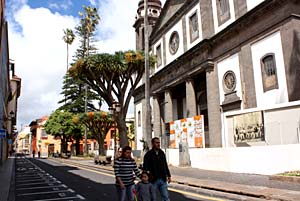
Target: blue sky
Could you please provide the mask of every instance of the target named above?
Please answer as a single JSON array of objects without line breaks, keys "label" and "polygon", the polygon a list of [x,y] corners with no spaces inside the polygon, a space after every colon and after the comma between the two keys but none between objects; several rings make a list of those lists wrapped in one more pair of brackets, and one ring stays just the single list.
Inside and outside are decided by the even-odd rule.
[{"label": "blue sky", "polygon": [[78,16],[78,11],[82,9],[82,5],[89,5],[92,3],[88,0],[44,0],[28,0],[28,4],[33,8],[46,7],[53,13],[58,12],[64,15],[69,15]]},{"label": "blue sky", "polygon": [[[97,28],[96,42],[95,44],[99,53],[102,52],[114,53],[115,51],[124,50],[135,49],[135,31],[133,27],[134,22],[139,0],[6,0],[6,17],[8,22],[9,48],[10,59],[15,60],[16,73],[22,80],[21,94],[18,105],[18,131],[22,126],[27,125],[33,120],[48,115],[58,107],[57,102],[63,98],[60,94],[62,85],[62,79],[66,71],[66,45],[62,39],[63,35],[63,29],[69,28],[73,29],[79,23],[78,11],[82,10],[82,5],[91,5],[97,8],[100,16],[101,20]],[[71,58],[80,43],[76,39],[70,47],[70,54],[69,61]],[[129,109],[129,113],[133,114],[133,105]]]}]

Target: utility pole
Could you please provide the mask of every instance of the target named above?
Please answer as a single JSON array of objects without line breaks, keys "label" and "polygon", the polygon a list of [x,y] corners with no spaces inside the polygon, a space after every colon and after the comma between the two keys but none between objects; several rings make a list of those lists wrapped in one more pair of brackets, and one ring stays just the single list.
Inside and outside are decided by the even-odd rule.
[{"label": "utility pole", "polygon": [[148,12],[148,0],[144,0],[144,8],[145,12],[144,19],[144,29],[145,49],[145,98],[146,102],[145,121],[145,140],[149,146],[151,140],[152,134],[151,117],[150,98],[150,83],[149,70],[150,72],[149,65],[149,31]]},{"label": "utility pole", "polygon": [[[85,125],[85,130],[84,134],[85,138],[85,143],[84,141],[85,145],[84,154],[86,156],[88,156],[88,152],[87,139],[87,128]],[[85,103],[84,110],[85,108],[85,113],[87,113],[87,87],[88,87],[85,83]]]}]

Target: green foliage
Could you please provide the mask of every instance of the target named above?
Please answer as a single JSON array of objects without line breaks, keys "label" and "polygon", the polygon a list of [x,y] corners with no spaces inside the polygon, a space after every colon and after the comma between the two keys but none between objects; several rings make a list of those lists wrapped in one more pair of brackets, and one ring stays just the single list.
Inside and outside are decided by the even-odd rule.
[{"label": "green foliage", "polygon": [[59,110],[55,110],[50,116],[45,125],[45,131],[49,134],[62,137],[66,139],[70,139],[76,136],[73,135],[81,135],[81,127],[77,125],[73,122],[73,114],[67,111]]},{"label": "green foliage", "polygon": [[[64,78],[63,85],[61,94],[64,96],[64,99],[60,100],[58,103],[63,105],[59,107],[59,110],[70,111],[68,112],[77,113],[81,113],[85,112],[85,93],[84,84],[81,80],[70,77],[68,73],[64,76]],[[90,90],[87,90],[87,111],[94,111],[99,110],[100,106],[101,106],[101,97],[97,96],[98,95]],[[97,108],[93,103],[93,101],[98,101],[99,106]]]},{"label": "green foliage", "polygon": [[[117,52],[114,54],[109,54],[105,53],[92,55],[86,58],[78,59],[69,71],[70,75],[75,79],[79,79],[90,86],[97,93],[100,98],[101,96],[110,107],[115,100],[121,105],[121,110],[117,117],[118,129],[120,133],[120,140],[121,146],[128,145],[128,138],[126,134],[126,127],[125,120],[131,98],[144,73],[144,56],[143,52],[127,51],[125,52]],[[152,55],[150,58],[150,66],[154,66],[155,59]]]},{"label": "green foliage", "polygon": [[71,45],[73,42],[75,38],[75,34],[73,33],[72,29],[68,29],[68,28],[64,30],[63,30],[65,35],[63,37],[64,42],[68,44],[66,45]]},{"label": "green foliage", "polygon": [[80,47],[76,50],[75,57],[77,59],[83,58],[87,56],[95,53],[96,49],[94,45],[92,44],[95,42],[94,37],[97,25],[99,24],[100,18],[97,12],[97,9],[93,7],[87,6],[83,6],[83,12],[79,12],[80,20],[80,21],[79,25],[75,27],[76,33],[78,35],[80,43]]},{"label": "green foliage", "polygon": [[[79,24],[75,28],[77,36],[80,42],[80,45],[75,54],[75,59],[80,59],[95,52],[96,48],[92,44],[94,33],[96,30],[96,25],[98,25],[100,18],[97,13],[97,9],[89,6],[83,6],[83,12],[79,12],[80,20]],[[85,93],[84,84],[81,80],[70,77],[68,73],[64,77],[63,85],[61,94],[64,95],[64,99],[60,100],[58,103],[63,105],[58,109],[76,113],[80,113],[85,112]],[[100,109],[101,103],[101,98],[92,90],[88,87],[87,94],[87,111],[95,111]],[[71,35],[75,37],[73,33],[70,29],[66,29],[64,39],[68,39],[67,35]],[[96,107],[93,103],[93,101],[97,101],[99,103],[99,107]]]},{"label": "green foliage", "polygon": [[102,156],[104,153],[104,140],[109,130],[112,126],[113,122],[113,117],[105,112],[103,111],[99,111],[101,112],[94,112],[82,113],[75,116],[74,115],[73,122],[76,124],[84,124],[88,129],[92,136],[92,138],[96,139],[99,145],[99,152]]}]

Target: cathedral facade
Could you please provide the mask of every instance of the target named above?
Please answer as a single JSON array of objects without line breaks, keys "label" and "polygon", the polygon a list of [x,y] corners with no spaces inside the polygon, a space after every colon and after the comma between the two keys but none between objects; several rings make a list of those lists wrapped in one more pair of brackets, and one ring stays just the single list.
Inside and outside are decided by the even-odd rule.
[{"label": "cathedral facade", "polygon": [[[235,154],[246,154],[248,163],[258,160],[270,159],[274,156],[266,155],[261,158],[257,157],[257,151],[272,150],[272,154],[281,153],[283,148],[288,153],[300,153],[300,21],[300,1],[294,0],[167,0],[162,8],[159,0],[149,0],[149,7],[151,31],[150,42],[151,54],[156,55],[157,60],[155,68],[151,69],[150,81],[153,131],[153,136],[161,137],[162,145],[169,156],[169,162],[175,165],[186,165],[207,169],[220,164],[216,162],[208,163],[212,155],[222,158],[219,162],[228,165],[217,170],[247,172],[256,172],[251,170],[241,170],[239,162],[234,162],[244,160]],[[134,96],[136,129],[137,141],[143,137],[144,88],[145,84],[141,83]],[[143,1],[140,1],[135,26],[137,41],[137,49],[143,49]],[[290,170],[296,167],[282,167],[277,170]],[[198,147],[196,141],[197,135],[201,141]],[[228,164],[229,160],[233,160],[232,164]],[[300,163],[294,165],[300,167]]]}]

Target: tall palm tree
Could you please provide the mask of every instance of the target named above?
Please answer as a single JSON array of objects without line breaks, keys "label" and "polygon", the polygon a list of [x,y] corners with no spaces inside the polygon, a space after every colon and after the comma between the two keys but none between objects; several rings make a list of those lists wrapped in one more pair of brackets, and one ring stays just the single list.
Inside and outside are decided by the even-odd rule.
[{"label": "tall palm tree", "polygon": [[81,17],[81,25],[82,25],[81,29],[83,33],[84,43],[86,44],[85,49],[84,56],[89,56],[90,46],[90,40],[96,30],[96,26],[99,24],[100,18],[98,14],[97,8],[88,6],[83,6],[84,10],[84,12],[79,12],[79,16]]},{"label": "tall palm tree", "polygon": [[68,63],[69,55],[69,44],[70,46],[73,42],[75,38],[75,35],[72,30],[67,28],[68,29],[63,30],[65,35],[63,37],[64,42],[67,44],[67,70],[68,72],[69,61]]}]

